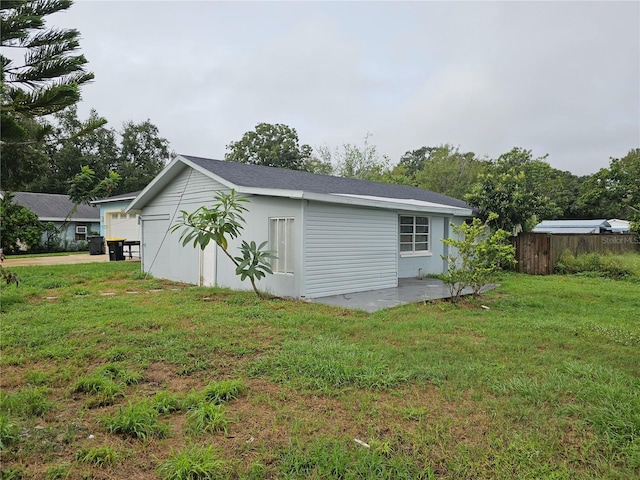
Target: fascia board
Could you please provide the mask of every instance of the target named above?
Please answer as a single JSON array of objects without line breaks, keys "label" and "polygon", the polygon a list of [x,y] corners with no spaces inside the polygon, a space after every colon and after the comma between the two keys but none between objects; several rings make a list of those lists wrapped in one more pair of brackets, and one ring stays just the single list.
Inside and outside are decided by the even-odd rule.
[{"label": "fascia board", "polygon": [[252,187],[243,187],[241,186],[237,188],[238,193],[250,195],[258,195],[312,200],[321,202],[388,209],[406,211],[440,213],[456,216],[469,217],[473,216],[472,210],[462,208],[445,206],[431,205],[427,206],[402,203],[400,198],[394,202],[394,199],[382,200],[354,197],[336,194],[324,194],[294,190],[273,189]]},{"label": "fascia board", "polygon": [[400,199],[379,200],[367,198],[352,197],[348,196],[331,194],[321,194],[305,192],[303,198],[305,199],[329,203],[334,203],[348,205],[361,206],[412,212],[438,213],[456,216],[469,217],[473,216],[471,209],[445,206],[425,205],[419,205],[402,203]]},{"label": "fascia board", "polygon": [[111,203],[130,201],[136,198],[135,196],[130,196],[132,197],[122,197],[115,199],[106,199],[91,201],[90,204],[96,206],[94,205],[99,205]]},{"label": "fascia board", "polygon": [[42,222],[64,222],[66,219],[70,222],[80,222],[99,223],[101,218],[97,217],[90,218],[74,217],[67,219],[64,217],[39,217],[38,220]]}]

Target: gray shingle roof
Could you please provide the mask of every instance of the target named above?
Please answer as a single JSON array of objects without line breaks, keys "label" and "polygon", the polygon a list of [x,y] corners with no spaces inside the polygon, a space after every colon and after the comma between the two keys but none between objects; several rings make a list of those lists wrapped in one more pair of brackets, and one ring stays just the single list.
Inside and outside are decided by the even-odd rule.
[{"label": "gray shingle roof", "polygon": [[[36,213],[41,220],[48,221],[55,219],[64,219],[73,207],[73,203],[67,195],[59,194],[38,193],[26,192],[15,192],[13,198],[14,203],[25,207]],[[99,222],[100,218],[100,213],[99,208],[83,204],[78,206],[77,210],[71,218],[71,220],[77,220],[92,221]]]},{"label": "gray shingle roof", "polygon": [[408,199],[417,200],[462,208],[472,208],[461,200],[416,187],[383,183],[291,170],[210,159],[184,155],[180,156],[238,186],[302,191],[325,194],[367,195],[387,198]]}]

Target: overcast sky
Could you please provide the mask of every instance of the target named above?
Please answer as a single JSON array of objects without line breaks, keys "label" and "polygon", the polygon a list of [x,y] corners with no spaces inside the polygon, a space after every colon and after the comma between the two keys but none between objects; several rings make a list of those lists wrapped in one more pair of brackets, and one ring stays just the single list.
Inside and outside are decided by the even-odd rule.
[{"label": "overcast sky", "polygon": [[516,146],[532,150],[535,157],[547,154],[551,166],[578,174],[591,174],[640,144],[640,2],[516,2],[309,2],[103,1],[79,0],[65,13],[52,15],[47,25],[77,28],[81,34],[81,49],[97,79],[83,89],[83,101],[79,109],[84,118],[93,107],[117,129],[127,120],[139,122],[150,118],[177,153],[223,159],[227,145],[261,122],[286,124],[297,130],[301,143],[334,148],[348,142],[361,146],[368,131],[371,143],[394,163],[408,150],[449,143],[492,159]]}]

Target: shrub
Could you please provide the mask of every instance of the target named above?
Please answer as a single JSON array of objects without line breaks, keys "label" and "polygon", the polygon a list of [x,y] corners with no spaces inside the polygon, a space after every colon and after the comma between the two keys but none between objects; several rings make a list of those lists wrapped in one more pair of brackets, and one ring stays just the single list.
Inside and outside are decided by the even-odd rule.
[{"label": "shrub", "polygon": [[627,265],[622,256],[618,256],[607,253],[595,253],[581,254],[574,256],[572,252],[567,249],[561,255],[554,269],[556,273],[561,274],[591,273],[614,279],[624,278],[635,274],[632,265]]},{"label": "shrub", "polygon": [[508,232],[499,229],[491,233],[487,224],[497,218],[496,214],[491,214],[484,224],[479,218],[474,218],[470,224],[464,223],[460,225],[451,224],[454,236],[441,241],[452,250],[446,256],[442,255],[443,260],[447,261],[447,272],[442,276],[442,280],[449,286],[452,302],[456,303],[465,288],[470,287],[474,296],[477,297],[485,286],[493,283],[498,271],[515,263],[515,248],[510,244]]}]

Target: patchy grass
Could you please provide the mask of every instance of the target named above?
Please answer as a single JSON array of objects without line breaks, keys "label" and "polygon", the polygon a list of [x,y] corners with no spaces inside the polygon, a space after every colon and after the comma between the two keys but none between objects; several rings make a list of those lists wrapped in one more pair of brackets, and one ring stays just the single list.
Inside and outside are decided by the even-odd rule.
[{"label": "patchy grass", "polygon": [[140,479],[221,478],[486,478],[623,479],[640,477],[640,299],[637,282],[578,275],[540,277],[506,274],[500,280],[501,287],[480,299],[489,311],[470,301],[457,306],[443,302],[409,305],[372,314],[279,299],[260,301],[251,293],[193,287],[140,276],[137,264],[113,263],[13,268],[22,280],[20,287],[8,286],[1,291],[0,432],[3,478]]}]

